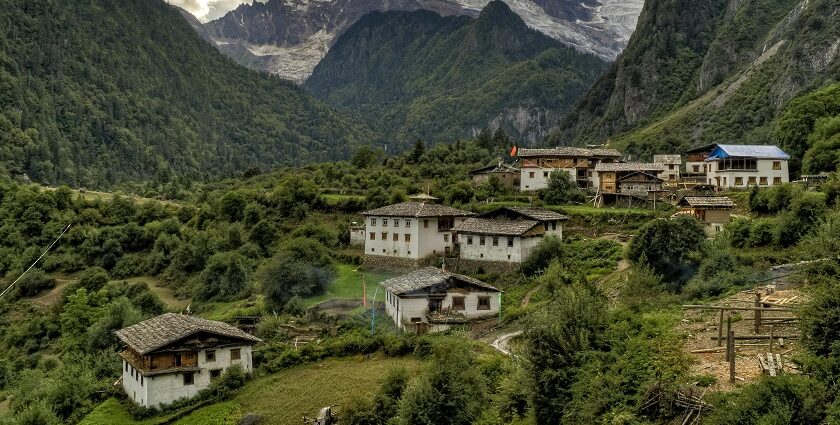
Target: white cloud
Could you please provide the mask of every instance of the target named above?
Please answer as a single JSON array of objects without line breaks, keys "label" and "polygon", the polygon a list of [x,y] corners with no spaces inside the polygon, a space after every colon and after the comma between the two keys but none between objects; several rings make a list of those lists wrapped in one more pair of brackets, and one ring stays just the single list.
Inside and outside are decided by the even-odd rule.
[{"label": "white cloud", "polygon": [[166,0],[170,3],[180,7],[188,11],[198,18],[200,21],[205,22],[221,17],[229,11],[234,9],[241,4],[246,3],[252,3],[252,0]]}]

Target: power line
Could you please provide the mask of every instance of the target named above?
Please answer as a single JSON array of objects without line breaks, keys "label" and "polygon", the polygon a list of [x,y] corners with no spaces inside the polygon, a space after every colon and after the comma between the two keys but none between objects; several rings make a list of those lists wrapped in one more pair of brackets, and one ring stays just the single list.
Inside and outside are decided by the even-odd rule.
[{"label": "power line", "polygon": [[0,299],[9,292],[19,280],[37,264],[53,247],[68,230],[72,226],[69,224],[64,227],[62,231],[59,235],[44,251],[23,273],[4,290],[0,294]]}]

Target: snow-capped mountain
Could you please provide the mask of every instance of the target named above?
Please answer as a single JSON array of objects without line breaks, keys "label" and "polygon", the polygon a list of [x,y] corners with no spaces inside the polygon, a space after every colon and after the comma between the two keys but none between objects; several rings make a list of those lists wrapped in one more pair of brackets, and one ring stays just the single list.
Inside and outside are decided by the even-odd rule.
[{"label": "snow-capped mountain", "polygon": [[[339,35],[368,12],[394,10],[409,11],[421,9],[433,11],[443,16],[456,15],[477,16],[490,0],[269,0],[244,4],[220,18],[204,25],[222,52],[249,67],[267,71],[300,82],[306,79]],[[633,31],[644,0],[504,0],[529,26],[582,51],[589,52],[607,60],[614,60],[627,43]]]}]

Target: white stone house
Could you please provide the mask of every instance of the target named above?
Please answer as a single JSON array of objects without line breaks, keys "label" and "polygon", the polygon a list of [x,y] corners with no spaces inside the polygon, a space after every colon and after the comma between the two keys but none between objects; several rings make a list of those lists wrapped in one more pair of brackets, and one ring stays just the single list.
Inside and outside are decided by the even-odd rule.
[{"label": "white stone house", "polygon": [[539,190],[547,187],[551,175],[556,172],[565,172],[582,188],[592,188],[598,186],[597,177],[594,171],[596,165],[602,162],[617,162],[621,156],[620,152],[614,149],[606,149],[600,148],[596,149],[572,147],[558,147],[549,149],[533,149],[523,148],[518,150],[517,156],[520,160],[520,190],[525,192]]},{"label": "white stone house", "polygon": [[729,197],[721,196],[685,196],[676,203],[680,210],[677,214],[689,214],[694,216],[705,225],[707,233],[711,235],[720,231],[730,222],[731,211],[736,205]]},{"label": "white stone house", "polygon": [[480,215],[481,218],[487,218],[511,220],[533,220],[538,222],[542,225],[545,235],[554,235],[562,239],[563,235],[563,222],[568,220],[567,216],[545,208],[529,206],[505,206]]},{"label": "white stone house", "polygon": [[454,249],[456,236],[451,230],[474,213],[430,202],[410,201],[362,212],[366,219],[365,256],[373,256],[394,257],[412,260],[418,260],[431,255],[455,255]]},{"label": "white stone house", "polygon": [[453,229],[459,234],[459,258],[467,260],[498,262],[521,263],[539,243],[542,239],[544,232],[543,226],[536,220],[510,220],[483,218],[469,218]]},{"label": "white stone house", "polygon": [[741,188],[778,185],[789,182],[788,162],[791,157],[779,148],[775,146],[765,145],[740,145],[712,144],[687,151],[689,159],[687,166],[693,173],[700,177],[705,177],[705,183],[711,186],[722,189]]},{"label": "white stone house", "polygon": [[496,317],[500,311],[501,291],[488,284],[464,275],[450,273],[437,268],[427,267],[382,282],[385,292],[385,302],[386,312],[401,330],[420,333],[443,331],[452,327],[467,325],[474,320]]},{"label": "white stone house", "polygon": [[677,183],[681,178],[682,157],[677,154],[665,154],[661,155],[653,155],[653,163],[661,164],[666,168],[658,176],[660,179],[669,184]]},{"label": "white stone house", "polygon": [[127,347],[119,354],[122,358],[122,386],[129,398],[140,406],[155,407],[172,403],[180,399],[195,396],[199,391],[208,387],[212,380],[222,375],[228,367],[238,364],[247,373],[252,371],[252,346],[262,340],[228,324],[175,313],[167,313],[141,322],[132,326],[116,331],[116,335]]}]

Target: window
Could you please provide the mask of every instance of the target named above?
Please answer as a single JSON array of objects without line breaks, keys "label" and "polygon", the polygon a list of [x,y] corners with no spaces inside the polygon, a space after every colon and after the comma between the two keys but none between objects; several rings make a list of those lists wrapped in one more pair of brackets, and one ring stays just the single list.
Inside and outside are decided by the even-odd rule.
[{"label": "window", "polygon": [[214,362],[216,359],[215,354],[215,350],[206,350],[205,352],[205,356],[206,362]]},{"label": "window", "polygon": [[382,225],[383,227],[387,227],[388,225],[388,221],[387,219],[383,219],[382,221]]},{"label": "window", "polygon": [[693,165],[693,172],[695,173],[699,173],[699,165]]},{"label": "window", "polygon": [[514,238],[512,237],[508,237],[507,240],[507,246],[509,247],[513,247],[514,243]]},{"label": "window", "polygon": [[486,296],[479,296],[478,299],[478,303],[477,310],[490,310],[490,297]]},{"label": "window", "polygon": [[494,237],[493,236],[492,241],[493,246],[498,246],[499,240],[499,238],[498,237]]},{"label": "window", "polygon": [[549,229],[549,224],[548,222],[544,222],[543,224],[545,232],[546,231],[550,230]]},{"label": "window", "polygon": [[127,373],[128,370],[128,362],[125,362],[124,360],[124,368]]},{"label": "window", "polygon": [[485,238],[484,236],[480,236],[479,239],[479,245],[483,246],[484,244],[485,246]]},{"label": "window", "polygon": [[371,218],[370,221],[370,225],[372,226],[376,226],[376,224],[377,220],[375,218]]},{"label": "window", "polygon": [[756,185],[756,177],[748,177],[748,185],[752,185],[750,186]]},{"label": "window", "polygon": [[405,223],[405,227],[411,227],[411,220],[406,220]]},{"label": "window", "polygon": [[370,232],[369,235],[369,239],[371,240],[375,240],[375,232]]},{"label": "window", "polygon": [[382,232],[381,235],[381,240],[386,241],[387,241],[387,239],[388,233],[386,232]]},{"label": "window", "polygon": [[444,242],[449,242],[449,234],[444,234]]},{"label": "window", "polygon": [[737,186],[739,186],[743,185],[743,177],[735,177],[735,183],[733,183]]},{"label": "window", "polygon": [[397,233],[393,233],[392,238],[394,242],[398,242],[399,238],[399,234]]},{"label": "window", "polygon": [[772,168],[774,170],[781,170],[781,162],[779,161],[773,161]]},{"label": "window", "polygon": [[422,318],[418,317],[414,317],[412,318],[411,319],[411,323],[420,323],[422,322]]},{"label": "window", "polygon": [[543,177],[546,178],[550,177],[549,176],[549,172],[545,171],[543,173]]},{"label": "window", "polygon": [[557,222],[552,222],[552,230],[557,230]]},{"label": "window", "polygon": [[669,170],[673,170],[674,168],[674,164],[669,164]]},{"label": "window", "polygon": [[465,310],[465,298],[460,296],[456,297],[452,297],[452,310],[457,310],[461,311]]},{"label": "window", "polygon": [[429,226],[429,221],[428,219],[424,219],[423,221],[424,225],[424,228],[428,228]]},{"label": "window", "polygon": [[768,183],[767,177],[760,177],[759,180],[759,184],[762,185],[766,186]]},{"label": "window", "polygon": [[399,219],[394,219],[394,227],[399,227]]},{"label": "window", "polygon": [[409,234],[404,234],[404,239],[406,243],[407,241],[407,243],[411,241],[411,235]]},{"label": "window", "polygon": [[215,370],[210,370],[210,376],[211,380],[220,377],[221,375],[222,370],[220,369],[213,369]]},{"label": "window", "polygon": [[183,374],[183,385],[193,385],[194,383],[194,373],[190,372],[187,372]]},{"label": "window", "polygon": [[780,185],[782,182],[781,177],[774,177],[773,180],[773,185]]},{"label": "window", "polygon": [[473,243],[473,237],[471,236],[467,236],[467,243],[468,245],[472,245]]},{"label": "window", "polygon": [[140,375],[140,385],[143,386],[144,384],[144,376],[142,375]]},{"label": "window", "polygon": [[240,360],[241,358],[241,349],[239,348],[233,348],[235,349],[231,349],[231,360]]},{"label": "window", "polygon": [[535,172],[529,172],[529,178],[534,178],[535,176]]}]

